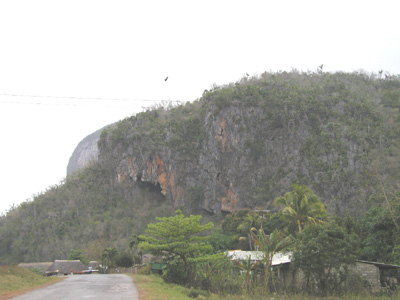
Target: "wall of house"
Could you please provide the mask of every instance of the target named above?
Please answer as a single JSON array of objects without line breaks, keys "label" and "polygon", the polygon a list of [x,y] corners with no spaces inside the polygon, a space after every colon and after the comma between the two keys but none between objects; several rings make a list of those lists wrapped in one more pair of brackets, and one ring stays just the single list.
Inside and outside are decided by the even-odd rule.
[{"label": "wall of house", "polygon": [[302,271],[297,269],[293,268],[290,263],[286,263],[277,267],[277,274],[280,281],[280,282],[284,288],[288,289],[289,288],[293,288],[301,286],[304,282],[304,275]]},{"label": "wall of house", "polygon": [[379,289],[380,287],[380,277],[379,268],[376,266],[372,264],[363,263],[359,262],[356,262],[356,264],[354,268],[354,271],[369,282],[374,289]]}]

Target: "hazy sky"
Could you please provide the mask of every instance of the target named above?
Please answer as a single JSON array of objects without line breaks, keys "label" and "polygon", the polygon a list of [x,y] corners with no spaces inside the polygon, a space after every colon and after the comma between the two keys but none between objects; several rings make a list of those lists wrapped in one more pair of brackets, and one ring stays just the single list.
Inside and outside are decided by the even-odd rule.
[{"label": "hazy sky", "polygon": [[238,1],[228,0],[176,1],[62,0],[36,1],[0,0],[0,177],[0,214],[65,178],[68,161],[75,147],[85,136],[106,125],[138,112],[156,101],[166,100],[193,101],[214,84],[224,84],[238,80],[246,73],[256,75],[266,71],[292,70],[313,71],[323,63],[325,71],[353,71],[362,69],[376,74],[379,70],[400,75],[400,48],[399,1],[351,1],[276,1]]}]

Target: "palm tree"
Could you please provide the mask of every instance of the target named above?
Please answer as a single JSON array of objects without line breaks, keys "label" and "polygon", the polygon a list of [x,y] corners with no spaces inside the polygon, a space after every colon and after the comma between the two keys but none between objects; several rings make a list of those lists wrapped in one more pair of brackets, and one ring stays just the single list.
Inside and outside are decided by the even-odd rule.
[{"label": "palm tree", "polygon": [[138,247],[139,242],[143,241],[139,238],[139,236],[135,234],[133,234],[129,243],[129,247],[132,252],[133,252],[134,256],[134,263],[138,264],[142,264],[143,258],[143,251],[141,251]]},{"label": "palm tree", "polygon": [[115,248],[107,248],[103,249],[102,256],[102,264],[106,269],[107,270],[109,266],[110,267],[114,266],[114,263],[116,258],[118,254],[118,250],[114,247]]},{"label": "palm tree", "polygon": [[265,221],[265,217],[263,211],[249,211],[238,226],[236,230],[240,233],[234,236],[236,237],[234,238],[239,239],[239,242],[244,242],[249,243],[249,249],[250,251],[254,250],[254,245],[252,244],[252,240],[250,234],[251,230],[255,229],[257,230],[261,228],[262,229]]},{"label": "palm tree", "polygon": [[264,257],[265,263],[265,280],[267,288],[270,278],[275,290],[276,290],[275,284],[272,275],[271,277],[272,267],[272,260],[274,255],[279,252],[284,250],[291,244],[293,240],[292,236],[286,236],[280,231],[276,229],[269,235],[266,235],[264,231],[261,229],[255,234],[252,230],[252,237],[256,245],[259,246],[260,251],[264,252],[265,258]]},{"label": "palm tree", "polygon": [[306,186],[293,184],[293,192],[287,192],[283,197],[279,197],[274,200],[275,206],[284,206],[280,211],[284,220],[289,223],[289,231],[294,231],[296,227],[300,234],[306,225],[311,224],[323,223],[322,219],[326,216],[326,206],[321,202],[319,197],[315,194]]}]

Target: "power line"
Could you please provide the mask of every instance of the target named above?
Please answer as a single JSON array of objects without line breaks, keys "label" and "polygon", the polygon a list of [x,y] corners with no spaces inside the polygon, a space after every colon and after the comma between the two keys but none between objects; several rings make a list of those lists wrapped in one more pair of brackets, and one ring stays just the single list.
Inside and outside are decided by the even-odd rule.
[{"label": "power line", "polygon": [[33,102],[29,102],[11,101],[0,101],[0,104],[9,104],[26,105],[36,105],[53,106],[74,106],[76,107],[81,105],[75,104],[70,104],[64,103],[66,104],[49,103]]},{"label": "power line", "polygon": [[[185,101],[179,100],[170,100],[164,99],[160,100],[150,99],[125,98],[112,98],[94,97],[90,97],[68,96],[57,96],[41,95],[19,94],[10,94],[2,93],[4,94],[0,94],[0,96],[10,97],[23,98],[40,98],[63,99],[86,100],[114,101],[124,101],[129,102],[127,101],[136,102],[171,102],[182,103]],[[0,102],[1,103],[5,103],[28,104],[46,104],[48,103],[36,102],[38,103],[17,102],[13,101],[9,101],[7,102]]]}]

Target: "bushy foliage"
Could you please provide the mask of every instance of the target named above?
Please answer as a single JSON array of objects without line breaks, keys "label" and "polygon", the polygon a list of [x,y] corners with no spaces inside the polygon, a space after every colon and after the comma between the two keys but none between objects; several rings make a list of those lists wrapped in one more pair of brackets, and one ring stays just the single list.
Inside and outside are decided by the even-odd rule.
[{"label": "bushy foliage", "polygon": [[133,266],[133,262],[134,263],[132,254],[131,254],[128,252],[122,252],[121,254],[120,252],[116,260],[116,266],[121,267],[123,267],[128,268]]},{"label": "bushy foliage", "polygon": [[[400,264],[399,254],[400,244],[400,230],[399,226],[400,222],[400,193],[397,193],[389,203],[382,202],[380,206],[373,206],[359,222],[357,229],[358,233],[362,239],[362,249],[361,254],[363,259],[373,261],[385,262],[386,263]],[[379,200],[375,199],[375,201],[380,202]]]},{"label": "bushy foliage", "polygon": [[137,246],[144,251],[148,251],[154,255],[158,256],[162,256],[166,264],[166,271],[164,275],[167,281],[187,285],[193,285],[197,263],[202,260],[205,255],[211,254],[213,250],[212,246],[208,242],[210,238],[207,236],[200,236],[199,234],[213,228],[214,224],[210,222],[204,225],[199,224],[202,218],[201,215],[185,217],[181,210],[176,210],[176,216],[160,218],[156,218],[157,223],[149,223],[146,231],[147,235],[142,235],[139,237],[142,241]]},{"label": "bushy foliage", "polygon": [[268,233],[272,232],[276,229],[280,230],[284,228],[286,224],[282,219],[280,215],[271,213],[271,212],[263,210],[256,210],[242,209],[225,217],[221,224],[221,228],[224,235],[232,236],[233,242],[231,249],[254,250],[254,244],[251,238],[251,230],[254,229],[257,231],[261,229]]},{"label": "bushy foliage", "polygon": [[68,255],[68,259],[71,260],[79,260],[85,265],[86,265],[90,262],[86,259],[83,249],[71,249],[71,250]]},{"label": "bushy foliage", "polygon": [[320,224],[307,226],[302,233],[298,234],[298,241],[293,256],[295,266],[301,269],[305,277],[305,284],[304,288],[310,293],[317,293],[324,296],[334,294],[340,294],[343,285],[350,276],[350,266],[354,265],[355,261],[358,257],[359,245],[359,239],[354,233],[349,234],[342,228],[335,223]]},{"label": "bushy foliage", "polygon": [[235,268],[230,259],[225,256],[221,256],[220,258],[212,261],[200,263],[198,266],[197,275],[197,283],[198,287],[212,293],[219,294],[236,294],[242,292],[242,280],[241,276],[239,272],[234,272]]},{"label": "bushy foliage", "polygon": [[211,236],[210,237],[209,242],[212,246],[214,250],[214,253],[224,252],[231,249],[235,249],[235,244],[234,236],[231,234],[223,232],[219,227],[218,229],[214,230]]}]

